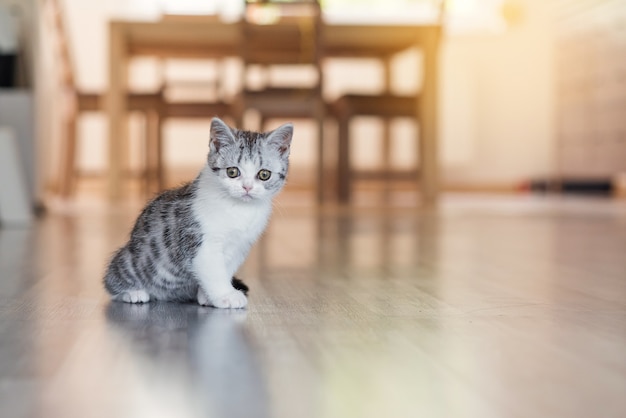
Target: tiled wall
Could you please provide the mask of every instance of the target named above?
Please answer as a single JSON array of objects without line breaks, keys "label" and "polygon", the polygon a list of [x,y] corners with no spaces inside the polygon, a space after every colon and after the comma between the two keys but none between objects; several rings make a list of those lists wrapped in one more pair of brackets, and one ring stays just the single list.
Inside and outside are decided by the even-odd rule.
[{"label": "tiled wall", "polygon": [[558,144],[557,149],[560,175],[567,178],[608,179],[626,171],[626,5],[623,0],[585,1],[569,1],[560,11],[558,24],[557,55],[557,125]]}]

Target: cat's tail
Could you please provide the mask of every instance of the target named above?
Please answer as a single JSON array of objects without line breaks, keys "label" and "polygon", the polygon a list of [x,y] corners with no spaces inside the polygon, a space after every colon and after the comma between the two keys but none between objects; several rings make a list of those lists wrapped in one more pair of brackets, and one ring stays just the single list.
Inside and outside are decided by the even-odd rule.
[{"label": "cat's tail", "polygon": [[106,271],[103,282],[105,288],[112,297],[113,299],[117,299],[126,292],[130,290],[137,290],[142,287],[139,282],[134,272],[126,247],[122,247],[113,254]]},{"label": "cat's tail", "polygon": [[245,296],[247,296],[249,289],[249,288],[244,282],[239,279],[235,277],[233,277],[231,282],[233,287],[237,290],[241,291]]}]

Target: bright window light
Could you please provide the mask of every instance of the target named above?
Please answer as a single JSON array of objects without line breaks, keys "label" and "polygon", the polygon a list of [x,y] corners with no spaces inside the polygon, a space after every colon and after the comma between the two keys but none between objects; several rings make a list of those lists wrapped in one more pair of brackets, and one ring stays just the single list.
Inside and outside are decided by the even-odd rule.
[{"label": "bright window light", "polygon": [[[441,0],[322,0],[325,15],[329,21],[362,23],[361,22],[386,24],[391,23],[419,23],[436,22],[440,20],[441,13]],[[516,0],[445,0],[445,12],[443,20],[448,34],[497,33],[505,30],[507,25],[502,13],[504,5]]]},{"label": "bright window light", "polygon": [[[412,24],[437,22],[441,20],[441,0],[321,0],[324,12],[325,20],[329,22],[383,24]],[[448,34],[456,35],[490,33],[499,33],[507,29],[504,9],[511,6],[518,6],[519,0],[445,0],[444,25]],[[244,0],[130,0],[131,8],[136,12],[159,14],[217,14],[234,19],[243,15]]]}]

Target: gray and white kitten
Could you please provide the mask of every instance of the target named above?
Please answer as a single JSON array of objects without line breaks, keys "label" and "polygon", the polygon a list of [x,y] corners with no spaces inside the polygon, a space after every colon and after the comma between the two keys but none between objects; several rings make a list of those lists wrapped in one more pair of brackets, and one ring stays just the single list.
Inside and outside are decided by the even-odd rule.
[{"label": "gray and white kitten", "polygon": [[220,308],[244,308],[247,304],[247,287],[233,276],[248,254],[251,247],[266,227],[272,208],[272,199],[282,188],[285,182],[288,168],[288,159],[293,132],[293,124],[286,124],[266,134],[232,129],[216,117],[211,123],[208,162],[195,180],[178,188],[163,192],[149,203],[138,217],[127,244],[113,254],[104,279],[105,287],[113,299],[131,303],[143,303],[152,300],[179,301],[196,301],[201,305],[208,305]]}]

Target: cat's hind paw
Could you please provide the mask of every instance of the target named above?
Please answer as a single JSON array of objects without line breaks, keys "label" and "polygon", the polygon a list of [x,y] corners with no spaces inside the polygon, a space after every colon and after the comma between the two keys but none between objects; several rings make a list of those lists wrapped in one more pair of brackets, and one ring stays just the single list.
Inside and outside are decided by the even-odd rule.
[{"label": "cat's hind paw", "polygon": [[205,306],[212,306],[216,308],[231,309],[239,309],[247,307],[247,297],[240,291],[234,289],[230,291],[217,297],[209,299],[203,291],[198,291],[198,304]]},{"label": "cat's hind paw", "polygon": [[128,303],[145,303],[150,301],[150,296],[148,292],[142,289],[138,290],[133,290],[127,291],[117,296],[116,299]]},{"label": "cat's hind paw", "polygon": [[232,308],[236,309],[245,308],[247,305],[247,298],[241,291],[237,290],[233,290],[225,294],[216,298],[212,301],[212,305],[217,308]]}]

